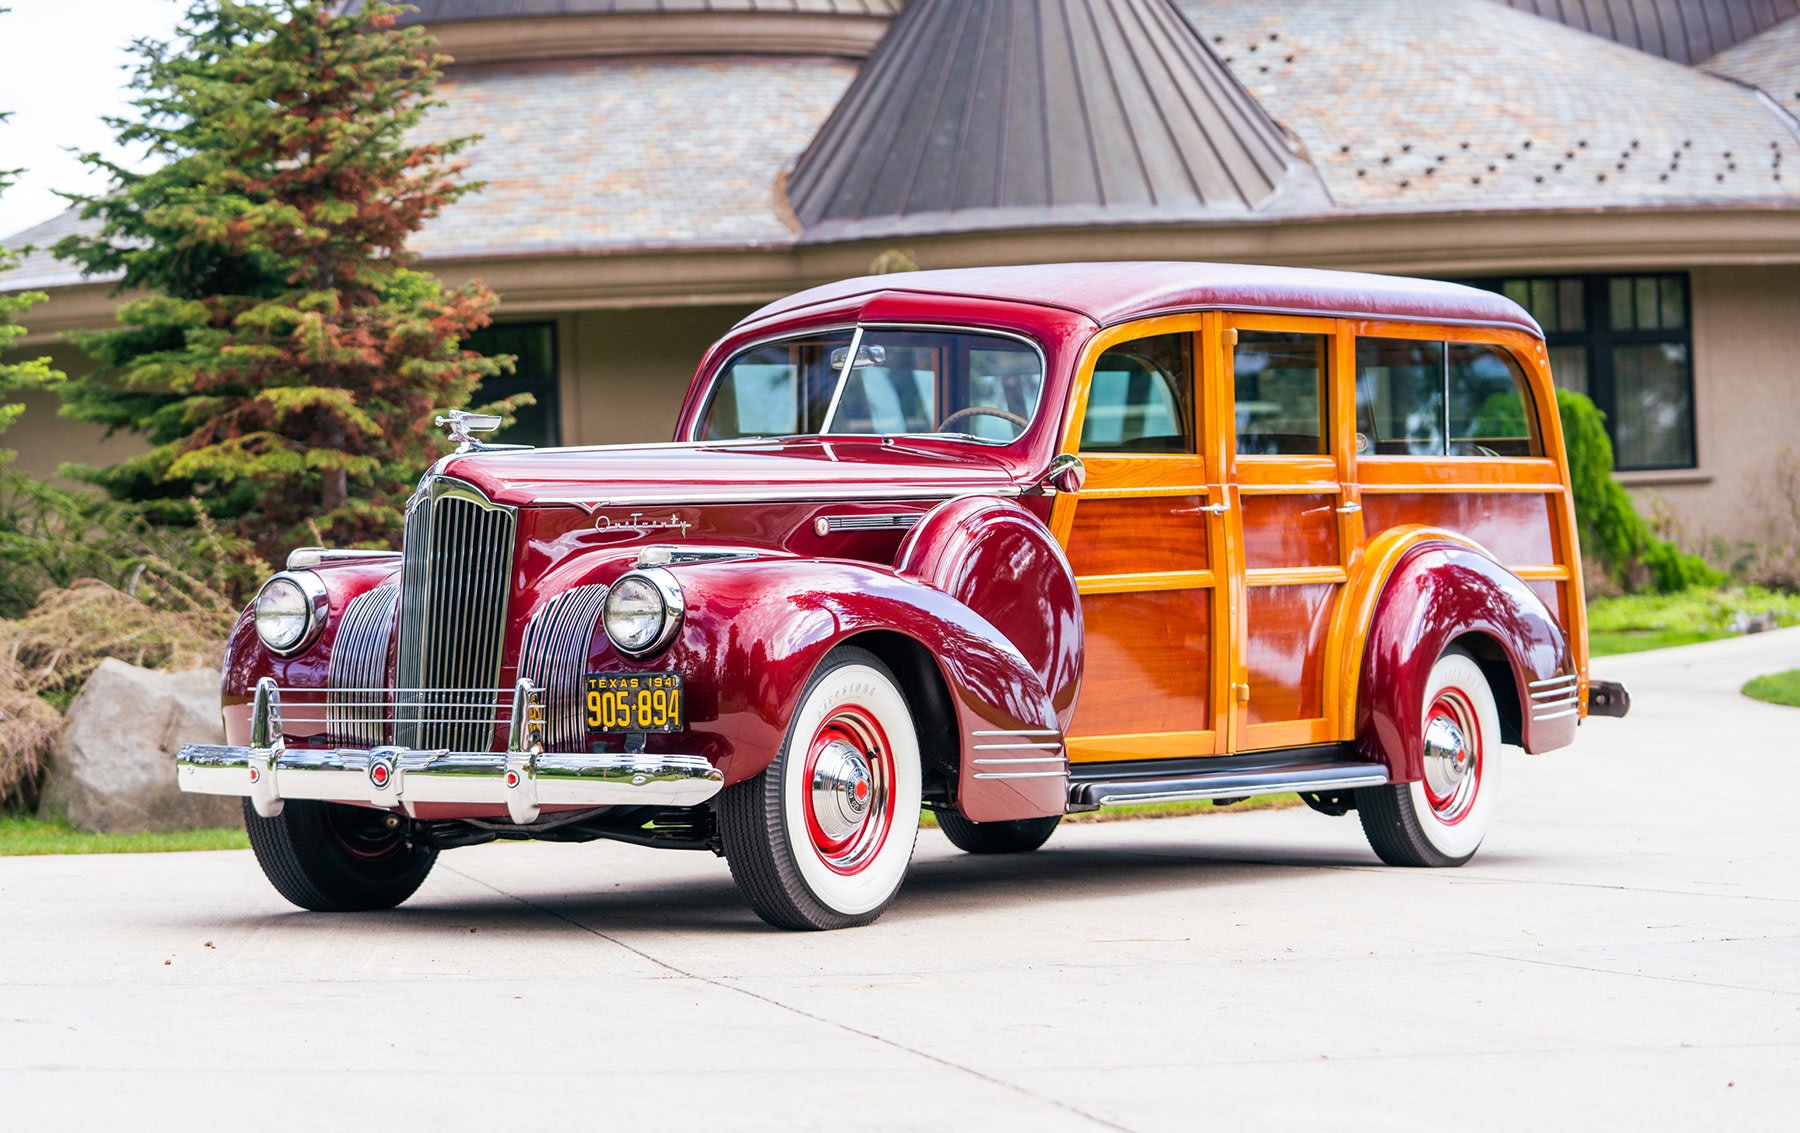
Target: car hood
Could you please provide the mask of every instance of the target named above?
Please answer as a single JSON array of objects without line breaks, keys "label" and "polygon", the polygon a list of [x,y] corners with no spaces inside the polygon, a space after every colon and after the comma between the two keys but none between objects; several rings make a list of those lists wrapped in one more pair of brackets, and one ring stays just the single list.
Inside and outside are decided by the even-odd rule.
[{"label": "car hood", "polygon": [[927,498],[1017,490],[1008,466],[980,451],[959,445],[953,453],[897,442],[824,440],[807,438],[751,442],[627,445],[470,453],[443,458],[432,471],[474,484],[494,502],[516,506],[573,505],[587,507],[808,499],[833,500]]}]

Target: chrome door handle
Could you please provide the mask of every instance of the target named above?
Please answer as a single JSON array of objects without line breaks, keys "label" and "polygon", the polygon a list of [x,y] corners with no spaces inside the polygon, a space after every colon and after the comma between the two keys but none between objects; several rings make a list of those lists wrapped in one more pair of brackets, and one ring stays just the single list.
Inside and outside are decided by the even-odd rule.
[{"label": "chrome door handle", "polygon": [[1197,507],[1197,511],[1209,514],[1226,514],[1230,509],[1228,504],[1221,503],[1219,504],[1208,505]]},{"label": "chrome door handle", "polygon": [[1340,506],[1335,509],[1338,514],[1350,514],[1362,511],[1362,506],[1358,503],[1352,503],[1346,505]]}]

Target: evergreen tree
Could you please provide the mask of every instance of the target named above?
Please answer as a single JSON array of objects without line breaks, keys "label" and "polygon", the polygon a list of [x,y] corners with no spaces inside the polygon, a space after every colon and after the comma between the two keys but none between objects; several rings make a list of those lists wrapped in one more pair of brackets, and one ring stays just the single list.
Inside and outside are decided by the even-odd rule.
[{"label": "evergreen tree", "polygon": [[[52,387],[63,380],[64,375],[52,367],[47,356],[9,364],[0,363],[0,396],[26,390]],[[27,329],[17,321],[17,317],[32,306],[47,299],[43,292],[0,292],[0,356],[4,355],[16,341],[27,333]],[[0,432],[4,432],[25,410],[23,403],[2,403],[0,407]],[[0,274],[11,270],[18,265],[18,257],[0,247]],[[20,170],[0,170],[0,194],[4,193]],[[16,454],[0,449],[0,464],[7,462]],[[10,112],[0,112],[0,126],[10,117]],[[0,15],[10,12],[10,8],[0,8]],[[4,280],[0,280],[0,288],[4,288]]]},{"label": "evergreen tree", "polygon": [[308,536],[309,522],[337,543],[381,544],[399,537],[402,503],[423,467],[444,451],[431,416],[466,402],[476,383],[512,365],[462,350],[459,342],[487,323],[497,297],[478,281],[453,290],[407,265],[406,240],[451,202],[480,186],[463,180],[455,156],[472,138],[426,143],[415,136],[445,61],[423,29],[395,27],[397,5],[375,0],[344,16],[330,0],[195,0],[171,45],[145,40],[136,44],[139,121],[108,119],[123,147],[143,147],[159,167],[142,175],[90,153],[83,161],[111,175],[104,195],[72,198],[100,231],[61,240],[54,251],[90,273],[123,272],[120,290],[149,293],[120,307],[117,329],[77,337],[101,366],[65,388],[65,414],[147,436],[153,450],[108,470],[84,469],[81,475],[175,523],[191,519],[190,497],[271,556]]}]

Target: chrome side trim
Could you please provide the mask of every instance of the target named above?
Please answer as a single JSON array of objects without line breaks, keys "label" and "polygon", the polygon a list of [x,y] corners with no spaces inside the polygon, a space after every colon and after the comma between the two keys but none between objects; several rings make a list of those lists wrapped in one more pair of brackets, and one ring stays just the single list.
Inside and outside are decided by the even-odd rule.
[{"label": "chrome side trim", "polygon": [[1218,770],[1194,769],[1140,778],[1071,780],[1070,805],[1076,808],[1294,792],[1330,791],[1386,785],[1389,779],[1386,767],[1377,763],[1332,761],[1326,762],[1298,762],[1269,766],[1221,766]]},{"label": "chrome side trim", "polygon": [[1061,736],[1059,731],[1052,729],[1019,729],[1017,730],[976,730],[969,733],[974,736]]},{"label": "chrome side trim", "polygon": [[902,513],[889,515],[826,516],[816,521],[824,523],[826,532],[893,529],[908,530],[917,525],[925,513]]},{"label": "chrome side trim", "polygon": [[1060,742],[1022,742],[979,744],[973,745],[976,750],[1044,750],[1059,751],[1064,747]]},{"label": "chrome side trim", "polygon": [[390,560],[398,563],[402,554],[396,551],[351,549],[336,549],[321,547],[301,547],[291,551],[286,561],[286,570],[310,569],[325,564],[339,565],[356,562],[367,563],[377,563]]},{"label": "chrome side trim", "polygon": [[793,502],[831,503],[849,501],[938,501],[967,496],[1019,497],[1023,491],[1019,484],[997,482],[989,484],[958,484],[928,483],[882,487],[857,484],[831,485],[814,484],[800,485],[784,490],[777,485],[731,491],[711,490],[702,495],[678,484],[662,491],[645,490],[630,495],[610,496],[545,496],[534,499],[536,504],[577,506],[587,510],[633,506],[702,505],[726,503]]},{"label": "chrome side trim", "polygon": [[1579,713],[1579,706],[1571,707],[1563,711],[1540,715],[1534,714],[1533,718],[1534,722],[1548,721],[1575,715]]},{"label": "chrome side trim", "polygon": [[1009,765],[1055,763],[1061,764],[1065,762],[1062,756],[1049,757],[992,758],[978,758],[973,761],[978,765]]},{"label": "chrome side trim", "polygon": [[1528,682],[1528,688],[1534,690],[1549,688],[1566,684],[1574,684],[1579,682],[1578,674],[1568,674],[1559,676]]},{"label": "chrome side trim", "polygon": [[1043,778],[1048,777],[1064,777],[1066,773],[1060,769],[1053,771],[1015,772],[978,772],[973,776],[978,780]]}]

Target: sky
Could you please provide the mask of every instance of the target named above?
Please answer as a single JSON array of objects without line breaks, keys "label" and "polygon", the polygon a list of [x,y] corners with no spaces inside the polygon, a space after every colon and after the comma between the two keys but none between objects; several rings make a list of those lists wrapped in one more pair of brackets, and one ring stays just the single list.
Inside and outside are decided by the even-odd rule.
[{"label": "sky", "polygon": [[127,47],[138,37],[168,39],[188,0],[0,0],[0,111],[12,111],[12,118],[0,123],[0,169],[26,167],[13,186],[0,195],[0,239],[58,215],[66,206],[51,190],[97,192],[105,187],[104,179],[91,175],[65,147],[101,151],[115,159],[133,157],[111,145],[111,132],[100,120],[103,115],[131,115]]}]

